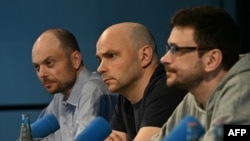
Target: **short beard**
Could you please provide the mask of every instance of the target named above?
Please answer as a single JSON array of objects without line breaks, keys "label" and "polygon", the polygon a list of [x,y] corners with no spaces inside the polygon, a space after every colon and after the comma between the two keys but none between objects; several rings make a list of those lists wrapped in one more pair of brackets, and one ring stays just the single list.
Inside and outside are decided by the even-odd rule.
[{"label": "short beard", "polygon": [[177,72],[176,76],[177,74],[177,79],[172,83],[167,86],[176,87],[183,88],[188,90],[198,87],[199,84],[203,81],[206,74],[205,73],[203,70],[203,67],[201,63],[199,62],[198,61],[193,70],[187,71],[182,71],[182,72],[178,74]]}]

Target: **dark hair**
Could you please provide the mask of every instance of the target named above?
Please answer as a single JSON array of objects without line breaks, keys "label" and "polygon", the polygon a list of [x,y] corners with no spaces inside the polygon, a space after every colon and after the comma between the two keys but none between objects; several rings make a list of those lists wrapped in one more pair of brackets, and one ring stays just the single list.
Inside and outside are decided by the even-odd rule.
[{"label": "dark hair", "polygon": [[79,51],[80,53],[80,47],[79,49],[78,43],[75,36],[72,33],[65,29],[56,28],[52,29],[49,29],[44,32],[50,32],[54,33],[54,34],[58,39],[61,43],[62,44],[61,47],[63,47],[67,55],[69,55],[74,51]]},{"label": "dark hair", "polygon": [[170,24],[171,28],[177,26],[186,27],[190,27],[194,29],[194,40],[200,48],[213,49],[217,49],[221,50],[223,57],[222,63],[223,67],[227,70],[231,68],[239,58],[240,48],[240,38],[239,31],[237,27],[236,23],[230,15],[224,10],[220,8],[212,6],[200,6],[198,7],[188,8],[182,9],[174,14],[170,20]]}]

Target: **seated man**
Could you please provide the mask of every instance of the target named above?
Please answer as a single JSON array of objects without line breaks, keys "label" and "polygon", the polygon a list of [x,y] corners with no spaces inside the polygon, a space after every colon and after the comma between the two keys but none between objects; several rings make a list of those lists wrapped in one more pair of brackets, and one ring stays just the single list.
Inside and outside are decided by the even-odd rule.
[{"label": "seated man", "polygon": [[79,47],[75,37],[69,31],[62,29],[48,29],[41,34],[34,44],[32,51],[32,61],[37,74],[41,82],[49,93],[54,95],[53,99],[41,115],[42,116],[51,113],[55,115],[60,125],[60,129],[47,137],[49,141],[73,141],[76,136],[85,128],[87,124],[97,116],[101,116],[108,120],[110,119],[113,111],[114,103],[110,93],[104,83],[99,74],[94,72],[90,72],[83,63]]},{"label": "seated man", "polygon": [[119,140],[128,141],[132,140],[137,141],[148,141],[152,136],[158,132],[163,124],[168,118],[187,92],[186,90],[182,89],[168,88],[165,84],[166,75],[163,66],[159,62],[156,46],[153,36],[147,28],[139,23],[126,22],[116,24],[109,27],[104,31],[97,42],[96,51],[96,55],[100,62],[98,70],[107,86],[110,91],[115,93],[119,93],[118,101],[111,122],[113,130],[112,134],[105,140]]},{"label": "seated man", "polygon": [[199,139],[205,141],[214,141],[214,127],[218,122],[222,122],[222,124],[250,124],[250,113],[249,109],[250,105],[250,89],[249,85],[250,77],[250,55],[249,53],[245,55],[239,60],[240,41],[239,34],[236,24],[231,16],[222,9],[210,6],[201,6],[203,7],[198,7],[183,9],[175,13],[171,19],[170,24],[172,28],[168,41],[167,50],[166,54],[161,58],[161,62],[165,65],[165,69],[167,73],[167,77],[166,82],[168,86],[176,86],[189,90],[189,92],[162,128],[159,134],[155,135],[152,139],[152,141],[162,141],[171,131],[185,116],[190,115],[199,120],[205,128],[205,135]]}]

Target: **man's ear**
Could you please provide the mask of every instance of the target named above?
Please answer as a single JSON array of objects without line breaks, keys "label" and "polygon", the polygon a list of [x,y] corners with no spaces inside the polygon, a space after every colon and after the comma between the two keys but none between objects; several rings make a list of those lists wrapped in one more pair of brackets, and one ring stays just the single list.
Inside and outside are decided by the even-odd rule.
[{"label": "man's ear", "polygon": [[207,53],[206,54],[205,63],[206,67],[205,65],[205,70],[206,72],[210,72],[215,70],[219,68],[217,67],[220,67],[222,62],[222,52],[218,49],[213,49],[211,50]]},{"label": "man's ear", "polygon": [[81,65],[82,61],[82,56],[80,52],[78,51],[74,51],[71,55],[71,57],[72,63],[75,69],[79,69]]},{"label": "man's ear", "polygon": [[141,48],[140,48],[139,52],[140,56],[141,64],[142,67],[146,67],[152,62],[153,52],[152,47],[148,46],[150,45],[146,45],[144,46]]}]

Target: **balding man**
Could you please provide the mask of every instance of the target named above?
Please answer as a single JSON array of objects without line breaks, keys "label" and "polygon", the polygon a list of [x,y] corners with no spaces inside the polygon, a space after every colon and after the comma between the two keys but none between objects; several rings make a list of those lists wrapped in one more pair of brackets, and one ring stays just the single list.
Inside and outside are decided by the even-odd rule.
[{"label": "balding man", "polygon": [[107,86],[110,91],[115,93],[119,93],[118,102],[114,114],[110,123],[113,129],[113,131],[107,139],[106,137],[106,141],[118,140],[129,141],[131,140],[136,141],[147,141],[155,134],[159,132],[161,127],[171,114],[175,108],[183,98],[186,93],[186,91],[182,89],[168,88],[165,83],[166,79],[164,68],[159,62],[156,45],[155,41],[150,31],[142,24],[130,22],[126,22],[113,25],[109,27],[102,33],[97,42],[96,47],[96,55],[100,62],[98,70]]},{"label": "balding man", "polygon": [[104,83],[99,74],[94,72],[90,72],[83,63],[81,53],[74,35],[65,29],[48,29],[40,35],[34,44],[32,51],[32,61],[38,77],[46,90],[50,93],[54,95],[53,99],[41,114],[40,118],[45,115],[51,113],[55,115],[60,125],[60,129],[47,137],[49,141],[73,141],[78,134],[83,130],[90,121],[96,118],[96,116],[101,116],[108,120],[111,118],[113,110],[113,103],[110,93]]}]

